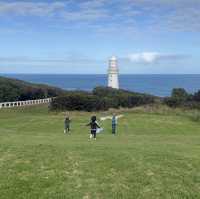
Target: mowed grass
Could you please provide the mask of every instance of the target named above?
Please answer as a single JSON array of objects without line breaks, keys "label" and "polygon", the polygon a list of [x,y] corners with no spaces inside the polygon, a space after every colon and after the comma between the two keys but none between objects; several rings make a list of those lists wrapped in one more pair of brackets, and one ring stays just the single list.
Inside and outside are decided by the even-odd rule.
[{"label": "mowed grass", "polygon": [[[56,113],[48,112],[47,107],[43,106],[33,107],[0,110],[0,199],[52,199],[56,198],[67,199],[75,198],[92,199],[118,199],[128,198],[132,199],[137,198],[145,199],[168,198],[177,198],[184,199],[200,198],[200,123],[192,121],[190,118],[172,113],[164,114],[150,113],[142,111],[134,111],[123,112],[124,117],[119,120],[118,131],[116,136],[111,135],[111,121],[107,121],[101,122],[101,126],[105,129],[102,133],[97,135],[97,140],[89,141],[89,129],[85,125],[89,120],[92,113],[75,112],[70,113],[72,120],[72,131],[70,135],[64,135],[63,130],[63,123],[64,113]],[[97,113],[98,117],[106,115],[110,113]]]}]

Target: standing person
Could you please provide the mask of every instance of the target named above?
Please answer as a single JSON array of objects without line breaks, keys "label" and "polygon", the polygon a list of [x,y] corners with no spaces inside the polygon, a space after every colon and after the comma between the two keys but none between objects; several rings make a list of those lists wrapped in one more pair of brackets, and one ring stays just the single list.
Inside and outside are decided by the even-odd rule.
[{"label": "standing person", "polygon": [[97,122],[96,120],[96,116],[92,116],[91,118],[91,122],[85,126],[90,126],[91,130],[90,139],[93,138],[96,140],[96,134],[97,128],[101,128],[100,127]]},{"label": "standing person", "polygon": [[70,125],[71,119],[70,121],[69,117],[66,117],[64,121],[64,133],[67,134],[65,133],[70,132]]},{"label": "standing person", "polygon": [[117,119],[116,114],[113,114],[112,119],[112,134],[115,135],[116,133]]}]

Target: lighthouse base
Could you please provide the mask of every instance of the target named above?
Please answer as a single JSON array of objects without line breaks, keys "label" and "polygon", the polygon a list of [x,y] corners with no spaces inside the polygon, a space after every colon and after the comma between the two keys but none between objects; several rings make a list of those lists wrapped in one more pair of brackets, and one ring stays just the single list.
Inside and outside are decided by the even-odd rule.
[{"label": "lighthouse base", "polygon": [[109,74],[108,77],[108,87],[115,88],[115,89],[119,89],[119,85],[118,74]]}]

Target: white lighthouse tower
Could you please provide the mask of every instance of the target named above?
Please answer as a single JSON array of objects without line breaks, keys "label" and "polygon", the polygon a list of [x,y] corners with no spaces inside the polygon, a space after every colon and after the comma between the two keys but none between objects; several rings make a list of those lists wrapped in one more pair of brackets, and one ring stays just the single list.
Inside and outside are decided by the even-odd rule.
[{"label": "white lighthouse tower", "polygon": [[117,58],[114,56],[112,56],[109,60],[108,76],[108,87],[115,88],[115,89],[119,89],[119,85],[118,74],[119,73],[117,63]]}]

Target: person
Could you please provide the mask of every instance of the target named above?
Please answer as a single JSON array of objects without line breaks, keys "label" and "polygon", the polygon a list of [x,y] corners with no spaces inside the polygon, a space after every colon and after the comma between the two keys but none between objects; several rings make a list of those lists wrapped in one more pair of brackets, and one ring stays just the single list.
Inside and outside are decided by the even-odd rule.
[{"label": "person", "polygon": [[70,117],[65,117],[64,124],[64,133],[67,134],[65,133],[70,132],[70,122],[71,122],[69,118]]},{"label": "person", "polygon": [[113,114],[112,119],[112,134],[115,135],[116,133],[117,119],[117,118],[115,114]]},{"label": "person", "polygon": [[90,126],[91,130],[90,139],[93,138],[96,140],[96,136],[97,128],[101,128],[97,122],[96,120],[96,116],[92,116],[91,118],[91,122],[86,125],[86,126]]}]

